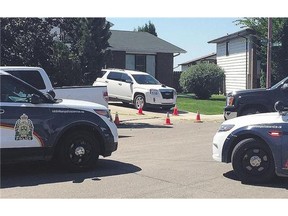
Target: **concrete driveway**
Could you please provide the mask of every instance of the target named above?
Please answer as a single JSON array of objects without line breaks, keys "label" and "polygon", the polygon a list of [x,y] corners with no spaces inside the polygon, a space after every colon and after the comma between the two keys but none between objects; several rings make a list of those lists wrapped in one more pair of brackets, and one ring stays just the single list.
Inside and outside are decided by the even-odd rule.
[{"label": "concrete driveway", "polygon": [[[117,112],[121,125],[123,122],[123,124],[127,122],[150,122],[161,123],[161,122],[165,123],[167,116],[167,110],[156,109],[144,110],[143,113],[145,115],[140,115],[138,114],[138,110],[133,107],[133,105],[125,105],[120,102],[109,102],[109,108],[111,111],[111,115],[112,113],[113,120],[115,120],[115,116]],[[169,112],[169,116],[171,123],[172,123],[176,121],[183,120],[195,121],[198,113],[194,113],[180,110],[178,111],[179,115],[177,116],[172,115],[173,111],[173,109],[172,108]],[[219,122],[223,122],[224,118],[222,114],[218,115],[204,115],[200,113],[199,113],[201,121],[206,122],[214,121]]]}]

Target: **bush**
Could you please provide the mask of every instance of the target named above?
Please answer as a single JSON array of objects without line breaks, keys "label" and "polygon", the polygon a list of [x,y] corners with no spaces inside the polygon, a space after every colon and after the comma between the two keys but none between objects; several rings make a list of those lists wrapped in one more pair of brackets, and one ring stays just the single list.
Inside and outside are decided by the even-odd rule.
[{"label": "bush", "polygon": [[219,67],[218,65],[209,63],[201,63],[191,67],[185,71],[181,74],[179,82],[180,82],[180,85],[185,93],[195,93],[196,96],[200,99],[206,99],[210,98],[212,94],[219,93],[219,90],[221,90],[223,85],[224,76],[224,70]]}]

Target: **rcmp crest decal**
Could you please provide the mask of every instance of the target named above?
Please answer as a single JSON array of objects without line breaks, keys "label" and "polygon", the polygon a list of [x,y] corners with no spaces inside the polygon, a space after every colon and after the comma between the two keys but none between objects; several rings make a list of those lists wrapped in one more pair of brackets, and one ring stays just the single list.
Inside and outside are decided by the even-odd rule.
[{"label": "rcmp crest decal", "polygon": [[15,140],[33,140],[33,136],[34,128],[32,121],[30,120],[26,114],[24,114],[19,117],[21,118],[16,121],[14,129],[15,129]]}]

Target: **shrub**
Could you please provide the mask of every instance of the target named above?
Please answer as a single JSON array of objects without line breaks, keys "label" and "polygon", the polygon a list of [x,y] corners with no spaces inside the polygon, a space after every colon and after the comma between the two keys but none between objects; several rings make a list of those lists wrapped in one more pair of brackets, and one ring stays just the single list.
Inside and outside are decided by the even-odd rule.
[{"label": "shrub", "polygon": [[224,77],[224,70],[219,67],[218,65],[209,63],[201,63],[191,67],[185,71],[181,74],[179,82],[180,82],[180,85],[184,92],[189,93],[195,93],[196,96],[200,99],[207,99],[211,97],[211,95],[216,93],[218,94],[220,89],[222,89]]}]

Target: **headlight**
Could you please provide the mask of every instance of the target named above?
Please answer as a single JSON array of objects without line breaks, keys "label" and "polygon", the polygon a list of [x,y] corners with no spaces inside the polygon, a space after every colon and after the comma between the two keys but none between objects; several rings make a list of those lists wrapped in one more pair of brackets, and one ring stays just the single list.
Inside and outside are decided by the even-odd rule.
[{"label": "headlight", "polygon": [[150,94],[153,95],[158,95],[158,92],[160,92],[156,89],[150,89]]},{"label": "headlight", "polygon": [[230,124],[222,124],[219,129],[218,132],[225,132],[230,130],[236,125]]},{"label": "headlight", "polygon": [[112,117],[109,110],[100,110],[94,109],[95,112],[99,115],[104,116],[111,120],[112,122]]}]

